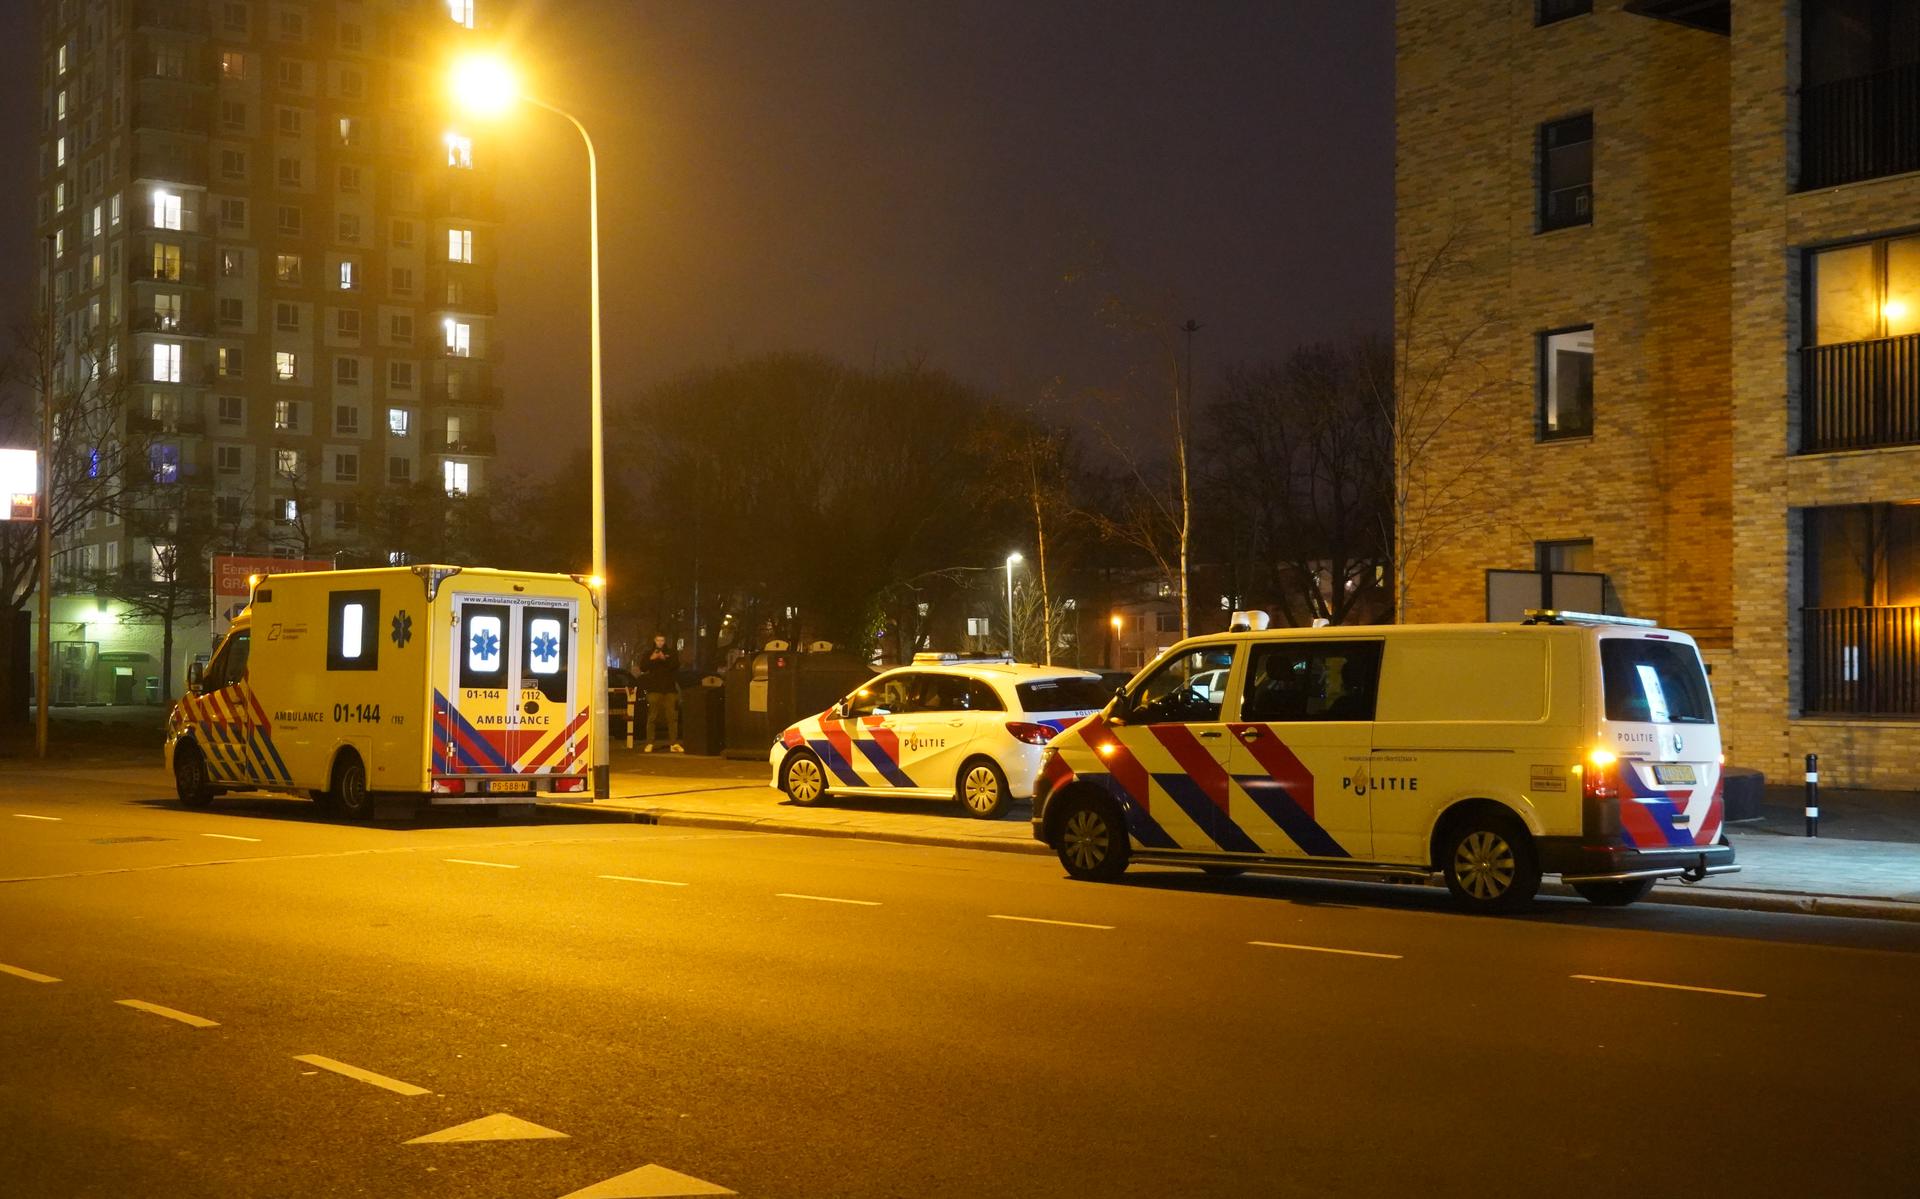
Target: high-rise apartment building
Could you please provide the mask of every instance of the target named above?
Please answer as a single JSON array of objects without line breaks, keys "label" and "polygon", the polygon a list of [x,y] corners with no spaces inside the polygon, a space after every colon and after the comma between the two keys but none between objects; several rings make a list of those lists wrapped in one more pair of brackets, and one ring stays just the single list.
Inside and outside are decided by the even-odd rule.
[{"label": "high-rise apartment building", "polygon": [[[1451,414],[1410,473],[1471,500],[1410,579],[1412,620],[1506,619],[1545,596],[1570,609],[1598,602],[1695,633],[1707,653],[1731,758],[1790,781],[1813,751],[1829,783],[1914,787],[1920,774],[1920,5],[1909,0],[1400,0],[1397,23],[1397,257],[1400,267],[1399,334],[1459,409],[1430,405],[1428,415]],[[1409,315],[1407,273],[1441,261]]]},{"label": "high-rise apartment building", "polygon": [[[41,0],[39,238],[51,268],[56,325],[68,371],[96,371],[131,388],[123,418],[129,440],[151,441],[146,467],[159,482],[191,485],[240,552],[381,559],[386,552],[367,526],[372,499],[401,485],[465,495],[484,488],[498,398],[490,362],[496,222],[486,138],[453,115],[444,81],[447,62],[490,16],[487,0]],[[69,646],[56,679],[61,699],[104,702],[151,699],[138,679],[159,673],[151,660],[110,677],[86,656],[87,623],[55,615],[55,640]],[[107,517],[56,548],[63,575],[143,563],[152,551],[135,522]],[[206,651],[204,634],[185,651]]]}]

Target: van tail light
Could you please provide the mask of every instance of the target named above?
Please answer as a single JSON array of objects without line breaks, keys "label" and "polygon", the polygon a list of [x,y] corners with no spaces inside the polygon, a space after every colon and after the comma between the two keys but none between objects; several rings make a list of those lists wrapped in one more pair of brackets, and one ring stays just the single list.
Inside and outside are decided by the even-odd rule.
[{"label": "van tail light", "polygon": [[1034,745],[1046,745],[1056,734],[1056,730],[1047,725],[1027,722],[1010,721],[1006,725],[1008,732],[1015,738],[1024,743]]},{"label": "van tail light", "polygon": [[465,781],[460,779],[442,779],[433,779],[430,793],[438,795],[464,795],[466,788]]},{"label": "van tail light", "polygon": [[1583,809],[1583,832],[1589,840],[1605,843],[1617,840],[1620,834],[1619,802],[1622,793],[1617,756],[1606,749],[1595,749],[1588,754],[1582,773]]},{"label": "van tail light", "polygon": [[1056,749],[1050,748],[1045,753],[1037,776],[1035,792],[1036,802],[1043,803],[1047,797],[1073,779],[1076,775]]},{"label": "van tail light", "polygon": [[556,793],[579,793],[585,791],[585,777],[562,777],[555,780],[552,790]]}]

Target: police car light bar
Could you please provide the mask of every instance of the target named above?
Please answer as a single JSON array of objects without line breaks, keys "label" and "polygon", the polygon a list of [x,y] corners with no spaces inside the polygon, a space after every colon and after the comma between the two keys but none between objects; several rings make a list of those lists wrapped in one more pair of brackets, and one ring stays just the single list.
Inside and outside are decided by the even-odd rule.
[{"label": "police car light bar", "polygon": [[934,664],[967,662],[982,663],[1012,663],[1014,660],[1010,654],[962,654],[953,652],[929,651],[923,651],[914,653],[911,664]]},{"label": "police car light bar", "polygon": [[1232,612],[1228,632],[1256,632],[1268,630],[1271,622],[1268,613],[1262,610],[1246,610]]},{"label": "police car light bar", "polygon": [[1524,624],[1593,624],[1651,628],[1658,627],[1657,622],[1651,619],[1553,609],[1526,609]]}]

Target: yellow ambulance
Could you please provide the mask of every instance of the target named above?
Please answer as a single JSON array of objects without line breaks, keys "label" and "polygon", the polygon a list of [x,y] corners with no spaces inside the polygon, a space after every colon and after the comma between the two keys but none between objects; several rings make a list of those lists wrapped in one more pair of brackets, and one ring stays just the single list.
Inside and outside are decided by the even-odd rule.
[{"label": "yellow ambulance", "polygon": [[593,668],[601,599],[593,580],[578,576],[442,566],[276,574],[253,579],[250,600],[203,671],[189,670],[189,692],[170,713],[165,757],[183,803],[199,807],[226,790],[308,794],[350,819],[368,819],[376,796],[448,804],[529,803],[544,795],[590,797]]}]

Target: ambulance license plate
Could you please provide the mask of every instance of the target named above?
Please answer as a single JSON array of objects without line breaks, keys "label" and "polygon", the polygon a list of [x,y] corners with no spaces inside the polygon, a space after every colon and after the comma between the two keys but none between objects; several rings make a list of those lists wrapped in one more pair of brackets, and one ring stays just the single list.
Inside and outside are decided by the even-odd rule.
[{"label": "ambulance license plate", "polygon": [[532,790],[532,782],[528,780],[502,780],[486,782],[486,791],[491,794],[530,794]]},{"label": "ambulance license plate", "polygon": [[1663,785],[1693,785],[1696,781],[1695,774],[1692,766],[1688,764],[1654,764],[1653,769],[1656,782]]}]

